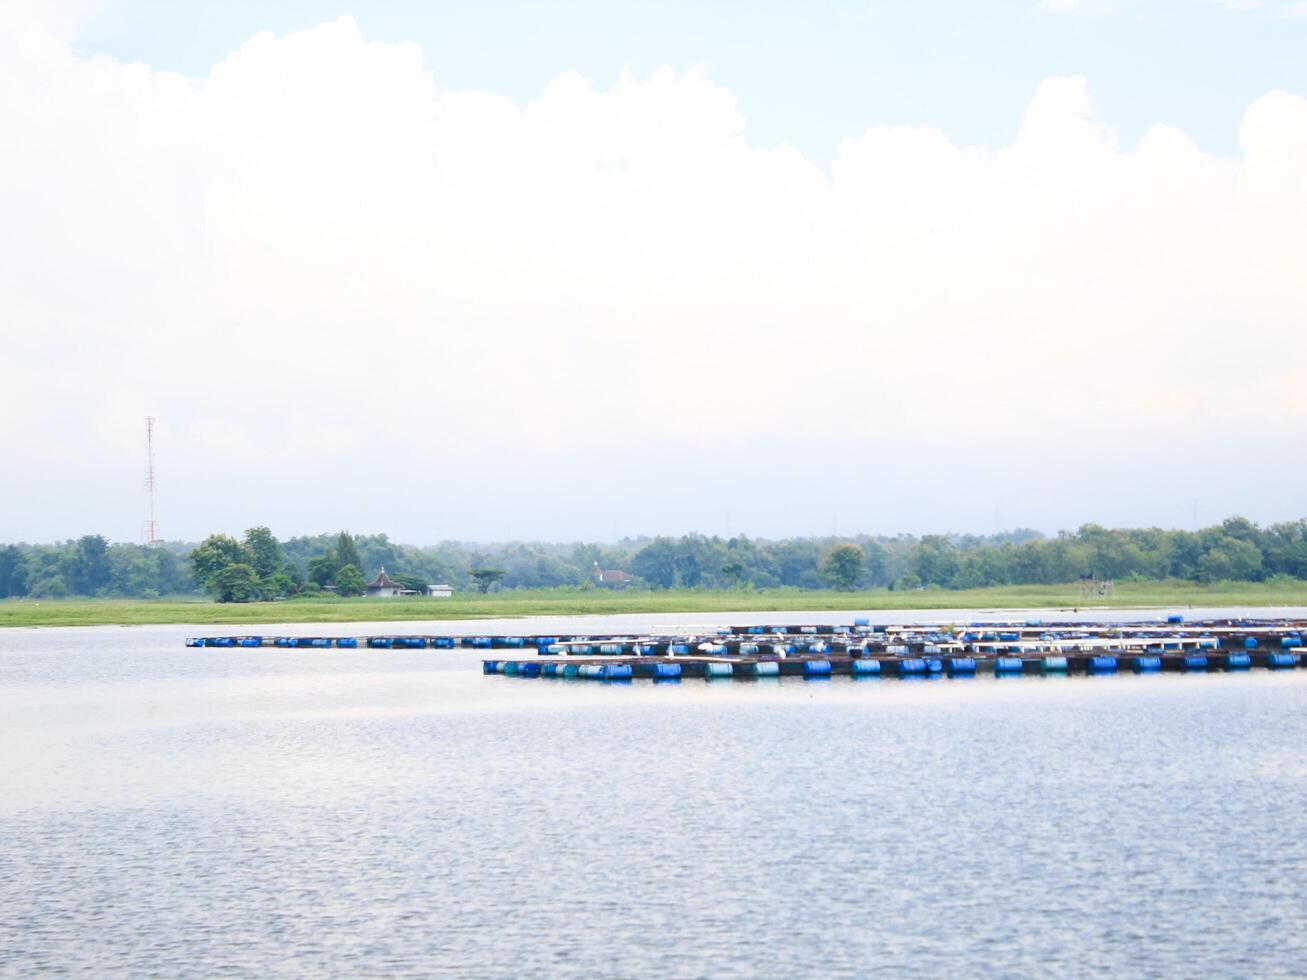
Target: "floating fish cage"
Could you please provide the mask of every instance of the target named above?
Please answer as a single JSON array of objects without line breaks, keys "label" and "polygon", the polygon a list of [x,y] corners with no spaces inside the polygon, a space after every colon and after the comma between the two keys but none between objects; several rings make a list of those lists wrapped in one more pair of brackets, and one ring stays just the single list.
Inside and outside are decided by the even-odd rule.
[{"label": "floating fish cage", "polygon": [[1174,613],[1142,622],[1094,623],[1034,619],[963,623],[873,624],[864,616],[845,624],[805,624],[667,628],[646,633],[559,635],[414,634],[355,636],[218,635],[186,638],[186,647],[232,651],[234,655],[257,649],[315,652],[350,649],[358,655],[467,650],[513,652],[512,659],[483,659],[483,673],[533,678],[678,681],[684,678],[736,679],[852,677],[856,679],[969,678],[982,673],[1010,679],[1030,675],[1112,675],[1125,672],[1199,674],[1257,669],[1292,670],[1307,664],[1307,621],[1284,619],[1188,620]]}]

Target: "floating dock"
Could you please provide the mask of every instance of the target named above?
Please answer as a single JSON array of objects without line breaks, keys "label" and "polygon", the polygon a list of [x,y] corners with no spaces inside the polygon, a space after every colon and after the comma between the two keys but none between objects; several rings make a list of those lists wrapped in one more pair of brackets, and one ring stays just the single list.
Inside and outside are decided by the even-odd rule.
[{"label": "floating dock", "polygon": [[483,673],[531,677],[573,677],[605,680],[703,678],[824,677],[839,675],[867,678],[996,675],[1239,671],[1255,668],[1278,670],[1302,667],[1307,653],[1307,621],[1274,619],[1208,620],[1188,623],[1174,614],[1159,622],[1094,623],[1033,620],[955,624],[872,625],[865,619],[830,625],[787,624],[704,628],[673,627],[644,634],[527,635],[215,636],[187,638],[188,647],[383,650],[455,650],[521,651],[522,659],[484,659]]}]

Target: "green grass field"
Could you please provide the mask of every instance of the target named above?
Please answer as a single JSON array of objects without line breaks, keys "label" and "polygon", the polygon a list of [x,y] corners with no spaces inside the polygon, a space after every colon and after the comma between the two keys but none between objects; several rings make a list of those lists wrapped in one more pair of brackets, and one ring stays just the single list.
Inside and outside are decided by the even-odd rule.
[{"label": "green grass field", "polygon": [[245,604],[221,604],[199,599],[118,600],[114,599],[0,600],[0,627],[173,624],[251,625],[269,623],[337,623],[366,621],[445,620],[634,613],[681,613],[927,609],[1047,608],[1233,606],[1307,606],[1307,582],[1225,583],[1202,585],[1181,581],[1122,583],[1108,599],[1085,600],[1078,584],[1050,586],[1012,586],[967,590],[833,592],[791,589],[710,591],[613,592],[601,590],[540,590],[459,596],[448,599],[418,598],[359,599],[321,598]]}]

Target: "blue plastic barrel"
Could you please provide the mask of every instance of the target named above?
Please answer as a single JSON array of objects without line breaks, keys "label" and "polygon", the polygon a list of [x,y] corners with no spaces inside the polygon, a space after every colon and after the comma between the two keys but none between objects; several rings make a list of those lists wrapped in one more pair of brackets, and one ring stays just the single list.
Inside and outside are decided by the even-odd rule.
[{"label": "blue plastic barrel", "polygon": [[818,641],[807,644],[807,652],[812,653],[826,653],[830,651],[830,645],[823,641]]},{"label": "blue plastic barrel", "polygon": [[520,664],[515,661],[505,661],[503,664],[503,673],[506,675],[518,675]]},{"label": "blue plastic barrel", "polygon": [[1273,653],[1268,656],[1268,667],[1275,669],[1291,668],[1296,666],[1298,662],[1297,655],[1290,653]]},{"label": "blue plastic barrel", "polygon": [[1239,670],[1251,668],[1251,656],[1246,653],[1230,653],[1226,659],[1226,670]]},{"label": "blue plastic barrel", "polygon": [[580,666],[574,663],[562,664],[562,676],[566,678],[575,678],[580,676]]},{"label": "blue plastic barrel", "polygon": [[593,651],[593,644],[578,644],[572,647],[572,653],[580,655],[590,655]]},{"label": "blue plastic barrel", "polygon": [[686,644],[672,644],[670,647],[670,652],[675,655],[688,655],[690,652],[690,647]]},{"label": "blue plastic barrel", "polygon": [[1133,669],[1138,673],[1153,672],[1161,671],[1162,663],[1160,656],[1139,656],[1135,658]]},{"label": "blue plastic barrel", "polygon": [[1197,645],[1199,649],[1217,649],[1219,646],[1219,641],[1215,638],[1208,638],[1200,638]]},{"label": "blue plastic barrel", "polygon": [[1301,636],[1291,635],[1293,636],[1286,636],[1281,638],[1281,648],[1296,648],[1304,646]]},{"label": "blue plastic barrel", "polygon": [[748,626],[746,633],[753,635],[764,634],[766,631],[765,627],[759,626]]},{"label": "blue plastic barrel", "polygon": [[555,661],[552,661],[543,663],[541,672],[543,677],[555,677],[560,676],[561,670],[563,665]]},{"label": "blue plastic barrel", "polygon": [[665,679],[680,678],[682,674],[682,665],[678,663],[658,663],[654,665],[653,677],[656,679]]},{"label": "blue plastic barrel", "polygon": [[536,677],[540,675],[541,671],[541,665],[537,662],[521,662],[519,666],[518,672],[520,676],[529,677]]},{"label": "blue plastic barrel", "polygon": [[262,641],[261,637],[243,637],[238,640],[238,645],[241,647],[258,647],[262,645]]},{"label": "blue plastic barrel", "polygon": [[367,646],[371,648],[391,648],[392,644],[392,639],[388,637],[370,637],[367,641]]},{"label": "blue plastic barrel", "polygon": [[520,648],[525,646],[525,638],[520,636],[499,637],[499,645],[506,648]]},{"label": "blue plastic barrel", "polygon": [[1191,654],[1185,656],[1183,662],[1183,669],[1186,671],[1206,671],[1208,668],[1208,656],[1199,654]]},{"label": "blue plastic barrel", "polygon": [[624,648],[622,644],[607,643],[599,645],[599,653],[605,655],[617,655],[622,653]]},{"label": "blue plastic barrel", "polygon": [[779,675],[779,664],[773,660],[753,663],[752,670],[754,676],[761,677],[774,677]]},{"label": "blue plastic barrel", "polygon": [[880,660],[870,659],[857,659],[850,662],[850,671],[853,676],[879,676],[882,670],[882,666]]},{"label": "blue plastic barrel", "polygon": [[1000,632],[997,639],[1001,642],[1015,642],[1020,640],[1020,634],[1017,632]]},{"label": "blue plastic barrel", "polygon": [[1041,663],[1041,668],[1044,673],[1064,673],[1068,671],[1068,661],[1066,657],[1061,655],[1051,655],[1043,657]]},{"label": "blue plastic barrel", "polygon": [[701,650],[705,655],[714,656],[724,656],[727,652],[727,648],[724,644],[714,643],[706,643],[701,646]]},{"label": "blue plastic barrel", "polygon": [[824,659],[818,660],[808,660],[804,662],[804,676],[829,676],[832,672],[832,666],[831,661]]},{"label": "blue plastic barrel", "polygon": [[358,644],[357,638],[351,637],[340,637],[335,640],[335,645],[339,648],[357,648]]},{"label": "blue plastic barrel", "polygon": [[230,637],[211,637],[206,640],[206,646],[219,647],[234,647],[235,643],[234,639]]},{"label": "blue plastic barrel", "polygon": [[1118,659],[1114,656],[1101,655],[1091,657],[1088,664],[1088,671],[1092,673],[1108,673],[1117,671],[1118,667]]},{"label": "blue plastic barrel", "polygon": [[974,674],[976,671],[976,662],[974,658],[970,657],[952,657],[947,660],[948,671],[950,675],[967,674]]},{"label": "blue plastic barrel", "polygon": [[1256,649],[1258,645],[1258,640],[1254,637],[1247,637],[1244,641],[1244,645],[1246,649]]},{"label": "blue plastic barrel", "polygon": [[498,666],[496,661],[483,661],[483,674],[494,674],[498,673]]},{"label": "blue plastic barrel", "polygon": [[1004,674],[1021,673],[1024,669],[1024,664],[1022,659],[1018,657],[999,657],[994,659],[994,670],[996,674]]},{"label": "blue plastic barrel", "polygon": [[489,637],[473,637],[471,643],[472,648],[487,649],[492,648],[493,644],[493,640]]},{"label": "blue plastic barrel", "polygon": [[563,654],[567,651],[567,647],[561,644],[556,643],[545,646],[543,652],[550,655],[556,655]]},{"label": "blue plastic barrel", "polygon": [[927,665],[925,659],[915,658],[909,658],[899,661],[898,666],[899,674],[907,676],[924,675],[927,671]]},{"label": "blue plastic barrel", "polygon": [[656,644],[634,644],[632,649],[634,653],[640,656],[647,656],[656,654]]},{"label": "blue plastic barrel", "polygon": [[869,618],[863,617],[858,617],[853,619],[853,625],[856,627],[865,627],[870,625]]},{"label": "blue plastic barrel", "polygon": [[1167,622],[1171,624],[1179,624],[1184,622],[1184,616],[1180,614],[1172,614],[1167,616]]},{"label": "blue plastic barrel", "polygon": [[759,645],[756,643],[741,643],[739,647],[739,653],[742,655],[751,655],[759,653]]},{"label": "blue plastic barrel", "polygon": [[705,665],[705,675],[710,678],[715,677],[729,677],[733,675],[733,668],[731,664],[719,662],[710,662]]}]

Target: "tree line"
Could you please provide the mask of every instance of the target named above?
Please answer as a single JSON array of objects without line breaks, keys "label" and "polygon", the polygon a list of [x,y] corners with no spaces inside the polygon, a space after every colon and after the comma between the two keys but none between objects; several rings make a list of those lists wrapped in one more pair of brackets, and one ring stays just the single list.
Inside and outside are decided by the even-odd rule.
[{"label": "tree line", "polygon": [[330,593],[356,596],[383,566],[395,581],[418,592],[428,583],[447,582],[457,591],[554,587],[594,588],[593,566],[627,571],[635,588],[967,588],[997,585],[1054,584],[1086,579],[1132,580],[1259,581],[1279,576],[1307,579],[1307,519],[1263,526],[1236,516],[1202,530],[1111,529],[1092,524],[1051,536],[1024,529],[995,535],[857,536],[770,540],[699,535],[629,539],[616,544],[516,542],[490,545],[452,542],[420,547],[392,542],[385,534],[355,535],[345,532],[278,539],[265,527],[251,528],[240,538],[217,534],[196,545],[173,543],[154,547],[110,542],[93,534],[58,544],[0,546],[0,597],[124,596],[143,597],[205,593],[228,602]]}]

